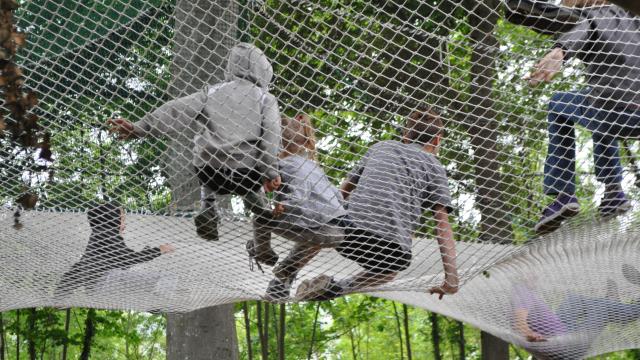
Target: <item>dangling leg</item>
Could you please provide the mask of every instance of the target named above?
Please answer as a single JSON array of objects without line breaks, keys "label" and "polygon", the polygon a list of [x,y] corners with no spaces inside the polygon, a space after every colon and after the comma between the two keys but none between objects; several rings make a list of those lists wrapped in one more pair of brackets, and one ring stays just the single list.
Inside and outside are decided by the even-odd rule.
[{"label": "dangling leg", "polygon": [[295,244],[294,247],[286,258],[278,264],[278,266],[273,270],[275,277],[269,284],[266,292],[265,299],[269,301],[279,301],[287,299],[290,293],[291,285],[295,279],[299,271],[314,257],[318,254],[321,249],[319,246],[311,246],[304,244]]},{"label": "dangling leg", "polygon": [[196,216],[194,220],[198,236],[209,241],[216,241],[219,239],[218,230],[218,224],[219,218],[215,206],[215,192],[205,185],[201,185],[201,210]]},{"label": "dangling leg", "polygon": [[278,260],[278,256],[272,248],[271,245],[271,233],[275,227],[273,223],[264,221],[255,216],[252,222],[253,228],[253,238],[247,240],[246,248],[250,258],[255,259],[256,262],[271,266],[275,265]]}]

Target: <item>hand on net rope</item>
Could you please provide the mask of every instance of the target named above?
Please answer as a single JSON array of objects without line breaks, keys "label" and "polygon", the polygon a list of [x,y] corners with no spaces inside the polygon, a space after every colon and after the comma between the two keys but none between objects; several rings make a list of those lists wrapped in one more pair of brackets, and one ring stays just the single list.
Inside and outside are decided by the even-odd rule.
[{"label": "hand on net rope", "polygon": [[[272,77],[271,65],[265,55],[252,44],[239,44],[231,50],[227,66],[227,82],[211,86],[204,91],[168,102],[135,124],[123,119],[108,119],[110,130],[123,140],[146,136],[165,136],[181,123],[198,121],[202,129],[194,140],[194,165],[197,176],[203,186],[202,210],[194,219],[198,236],[208,240],[217,240],[219,218],[215,206],[215,195],[233,194],[242,196],[246,208],[253,213],[254,237],[247,242],[247,251],[256,264],[277,265],[274,269],[275,278],[269,283],[265,298],[272,301],[283,301],[289,298],[291,285],[300,270],[323,248],[333,248],[339,254],[358,263],[365,270],[352,277],[337,280],[325,275],[303,282],[298,288],[296,298],[302,300],[323,300],[389,282],[410,265],[412,236],[424,209],[432,209],[437,225],[437,236],[445,272],[444,283],[428,290],[441,296],[455,293],[458,288],[455,244],[448,218],[451,201],[445,170],[436,157],[442,137],[443,123],[435,110],[416,111],[407,118],[402,141],[383,141],[374,145],[352,171],[339,191],[335,189],[315,159],[315,132],[309,116],[301,114],[292,119],[280,116],[276,99],[265,90]],[[278,256],[271,247],[271,232],[296,243],[290,254],[278,263]],[[275,210],[269,207],[264,191],[274,192]],[[415,179],[410,186],[406,186],[407,179]]]}]

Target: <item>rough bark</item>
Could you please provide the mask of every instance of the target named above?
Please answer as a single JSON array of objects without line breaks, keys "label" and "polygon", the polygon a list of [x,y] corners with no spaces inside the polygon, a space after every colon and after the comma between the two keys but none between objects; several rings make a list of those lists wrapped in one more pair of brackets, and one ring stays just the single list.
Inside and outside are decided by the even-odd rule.
[{"label": "rough bark", "polygon": [[[206,84],[216,83],[223,80],[223,70],[228,51],[234,45],[237,31],[237,22],[238,6],[235,1],[223,0],[178,0],[176,5],[175,20],[175,32],[173,43],[175,55],[172,66],[172,74],[173,80],[168,92],[171,99],[201,90]],[[233,303],[199,310],[185,314],[171,314],[167,316],[167,360],[238,359],[238,352]],[[191,168],[193,129],[189,129],[179,138],[171,141],[167,155],[167,166],[168,180],[172,190],[173,208],[178,211],[190,211],[199,206],[200,190]]]},{"label": "rough bark", "polygon": [[[500,4],[498,0],[490,0],[483,2],[471,2],[473,10],[469,13],[469,24],[472,29],[470,36],[475,44],[472,55],[472,64],[471,73],[473,77],[471,83],[469,105],[470,124],[469,131],[474,152],[476,195],[476,203],[481,214],[481,240],[500,243],[508,243],[512,241],[512,228],[507,203],[503,200],[505,188],[500,172],[497,123],[492,94],[495,75],[495,52],[490,49],[497,49],[499,43],[494,35],[494,29],[500,15],[491,9],[498,8]],[[482,340],[482,359],[508,359],[508,344],[492,335],[483,332],[481,336]]]}]

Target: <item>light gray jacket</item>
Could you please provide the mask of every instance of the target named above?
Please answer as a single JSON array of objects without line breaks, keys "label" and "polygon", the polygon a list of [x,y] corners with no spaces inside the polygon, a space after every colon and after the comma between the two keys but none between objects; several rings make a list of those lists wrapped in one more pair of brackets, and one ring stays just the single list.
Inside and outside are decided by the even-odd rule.
[{"label": "light gray jacket", "polygon": [[592,8],[586,11],[587,18],[569,31],[558,38],[557,42],[566,52],[567,57],[577,57],[585,63],[586,69],[587,82],[592,88],[590,95],[590,99],[595,106],[607,109],[623,107],[627,105],[640,106],[640,17],[635,16],[615,5],[607,5]]},{"label": "light gray jacket", "polygon": [[181,131],[187,127],[193,126],[197,131],[194,140],[193,163],[196,167],[209,166],[216,168],[254,168],[263,174],[265,179],[273,179],[278,175],[277,166],[277,156],[280,146],[280,115],[276,98],[268,92],[268,86],[273,76],[272,66],[262,51],[253,45],[241,42],[230,51],[226,72],[226,82],[206,87],[203,91],[167,102],[134,124],[134,132],[139,136],[180,136]]}]

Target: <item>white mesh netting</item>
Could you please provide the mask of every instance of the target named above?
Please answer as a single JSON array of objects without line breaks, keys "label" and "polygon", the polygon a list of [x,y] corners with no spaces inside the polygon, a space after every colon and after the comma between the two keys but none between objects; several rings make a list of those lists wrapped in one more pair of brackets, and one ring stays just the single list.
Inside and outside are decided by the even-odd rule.
[{"label": "white mesh netting", "polygon": [[[0,310],[39,306],[79,306],[180,312],[247,299],[292,301],[362,292],[406,302],[468,322],[544,357],[576,358],[640,346],[638,320],[640,316],[636,198],[640,175],[636,162],[640,115],[640,19],[614,5],[591,1],[588,7],[569,7],[541,1],[212,1],[117,0],[92,2],[0,1],[0,67],[5,109],[0,122]],[[459,282],[460,290],[439,300],[426,290]],[[283,183],[266,196],[262,184],[279,174]],[[262,266],[253,268],[245,243],[254,241],[255,258]],[[286,258],[294,248],[299,256]]]}]

